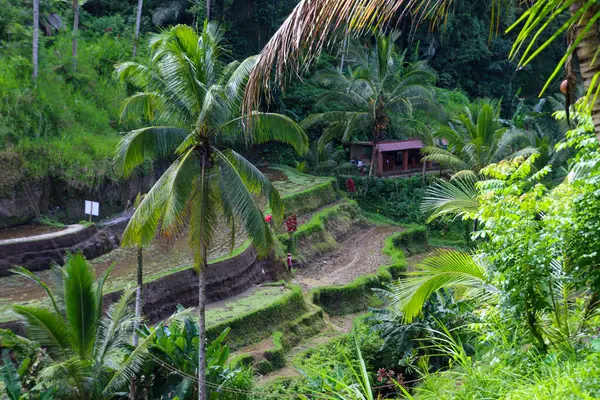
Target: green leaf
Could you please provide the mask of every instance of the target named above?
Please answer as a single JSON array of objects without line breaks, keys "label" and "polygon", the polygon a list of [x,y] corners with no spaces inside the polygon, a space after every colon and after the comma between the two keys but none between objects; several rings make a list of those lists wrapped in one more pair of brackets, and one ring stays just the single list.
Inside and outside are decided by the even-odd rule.
[{"label": "green leaf", "polygon": [[19,400],[22,394],[22,389],[20,380],[19,375],[11,359],[10,358],[8,350],[4,349],[2,352],[2,360],[3,364],[0,368],[0,371],[4,385],[4,387],[6,394],[10,400]]},{"label": "green leaf", "polygon": [[139,165],[145,160],[172,155],[181,143],[187,136],[187,132],[182,129],[174,127],[158,126],[152,126],[131,131],[122,138],[117,147],[117,153],[115,157],[115,167],[127,176]]},{"label": "green leaf", "polygon": [[68,255],[65,265],[64,270],[65,277],[63,281],[65,308],[65,314],[68,325],[72,332],[73,348],[79,356],[84,359],[91,357],[98,326],[97,294],[94,285],[94,276],[92,271],[83,255],[81,253]]}]

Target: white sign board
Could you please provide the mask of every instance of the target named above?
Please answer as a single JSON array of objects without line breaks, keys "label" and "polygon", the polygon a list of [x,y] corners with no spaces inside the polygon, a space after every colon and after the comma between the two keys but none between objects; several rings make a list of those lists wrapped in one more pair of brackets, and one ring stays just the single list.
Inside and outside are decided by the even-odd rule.
[{"label": "white sign board", "polygon": [[89,215],[98,216],[99,216],[99,204],[100,203],[91,201],[85,200],[85,214]]}]

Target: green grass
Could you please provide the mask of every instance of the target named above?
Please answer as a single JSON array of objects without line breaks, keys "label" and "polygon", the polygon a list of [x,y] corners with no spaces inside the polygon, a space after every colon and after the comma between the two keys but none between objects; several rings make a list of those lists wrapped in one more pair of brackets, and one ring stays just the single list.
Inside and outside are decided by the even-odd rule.
[{"label": "green grass", "polygon": [[309,309],[300,287],[292,285],[278,288],[274,287],[265,287],[266,291],[256,292],[245,299],[241,298],[226,303],[209,316],[207,310],[207,320],[210,321],[207,331],[207,338],[212,341],[227,327],[231,327],[231,332],[228,336],[228,342],[231,348],[235,350],[267,338],[286,323],[306,313]]},{"label": "green grass", "polygon": [[206,319],[208,326],[218,324],[244,314],[248,314],[269,306],[278,300],[284,297],[292,291],[284,286],[275,287],[271,286],[269,287],[262,287],[254,292],[250,295],[232,298],[230,301],[226,301],[221,307],[215,308],[210,308],[206,310]]},{"label": "green grass", "polygon": [[273,184],[280,194],[282,198],[293,194],[313,190],[315,186],[334,181],[333,178],[315,176],[302,173],[295,169],[283,166],[274,167],[272,168],[282,172],[287,176],[287,180],[274,181]]}]

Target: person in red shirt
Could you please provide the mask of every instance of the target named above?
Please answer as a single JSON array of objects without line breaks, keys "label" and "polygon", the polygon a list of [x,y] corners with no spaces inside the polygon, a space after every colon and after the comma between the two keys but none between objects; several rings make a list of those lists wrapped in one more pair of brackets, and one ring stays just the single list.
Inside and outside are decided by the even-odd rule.
[{"label": "person in red shirt", "polygon": [[289,271],[290,272],[292,271],[293,263],[293,261],[291,253],[287,253],[287,263]]}]

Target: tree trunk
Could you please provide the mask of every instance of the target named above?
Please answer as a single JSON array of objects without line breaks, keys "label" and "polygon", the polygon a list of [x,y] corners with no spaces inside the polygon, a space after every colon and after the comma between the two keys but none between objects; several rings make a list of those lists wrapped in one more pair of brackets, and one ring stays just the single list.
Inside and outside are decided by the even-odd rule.
[{"label": "tree trunk", "polygon": [[206,0],[206,18],[209,22],[211,19],[211,0]]},{"label": "tree trunk", "polygon": [[136,15],[136,21],[134,39],[132,53],[132,55],[135,59],[137,52],[137,48],[139,41],[139,35],[140,31],[141,19],[143,4],[143,0],[138,0],[138,3]]},{"label": "tree trunk", "polygon": [[[136,332],[138,328],[142,317],[143,295],[143,250],[141,246],[138,246],[137,253],[137,285],[136,290],[135,313],[134,329],[132,341],[134,347],[137,347],[138,343],[138,336]],[[136,393],[136,378],[135,376],[131,378],[130,391],[130,399],[135,400],[137,396]]]},{"label": "tree trunk", "polygon": [[425,183],[426,171],[426,161],[423,161],[422,178],[423,183]]},{"label": "tree trunk", "polygon": [[[582,77],[586,90],[589,88],[595,76],[600,73],[600,61],[596,54],[600,46],[600,42],[599,31],[600,27],[597,20],[592,27],[583,37],[584,37],[577,47],[576,52]],[[596,4],[588,9],[582,17],[580,22],[575,28],[575,33],[578,35],[582,34],[585,27],[595,15],[600,12],[600,5]],[[592,111],[592,116],[595,132],[598,139],[600,142],[600,97],[591,105]],[[571,9],[572,13],[576,12],[583,4],[582,0],[574,4]],[[591,100],[593,100],[594,92],[592,92]]]},{"label": "tree trunk", "polygon": [[77,71],[76,70],[77,62],[77,40],[79,21],[79,0],[73,0],[73,6],[74,18],[73,29],[72,36],[73,34],[72,42],[72,46],[73,68],[73,72]]},{"label": "tree trunk", "polygon": [[207,397],[205,381],[206,369],[206,351],[205,318],[206,296],[206,265],[204,265],[198,274],[198,279],[199,287],[198,292],[199,296],[198,311],[199,342],[198,387],[198,400],[206,400]]},{"label": "tree trunk", "polygon": [[343,73],[345,57],[347,51],[347,47],[348,43],[347,44],[348,38],[346,35],[344,38],[340,65],[339,68],[339,72],[342,73]]},{"label": "tree trunk", "polygon": [[[200,268],[198,272],[198,293],[199,297],[198,304],[198,318],[199,340],[198,367],[198,400],[207,400],[207,388],[205,383],[206,369],[206,341],[205,328],[206,286],[207,249],[205,247],[205,241],[202,237],[200,242],[202,257]],[[209,189],[208,180],[208,176],[206,175],[207,157],[207,152],[203,150],[201,161],[201,180],[200,184],[202,188],[201,198],[200,201],[202,202],[201,209],[205,210],[208,205],[207,202],[208,197],[205,191]],[[201,220],[200,233],[204,233],[203,224],[203,220]]]},{"label": "tree trunk", "polygon": [[38,65],[39,43],[39,0],[33,0],[33,22],[32,59],[33,68],[32,77],[34,81],[38,78]]},{"label": "tree trunk", "polygon": [[376,161],[376,159],[378,163],[377,153],[378,155],[378,147],[376,142],[374,142],[372,155],[371,162],[369,169],[369,173],[366,181],[364,195],[367,195],[369,187],[370,180],[372,179],[373,172],[373,168]]}]

